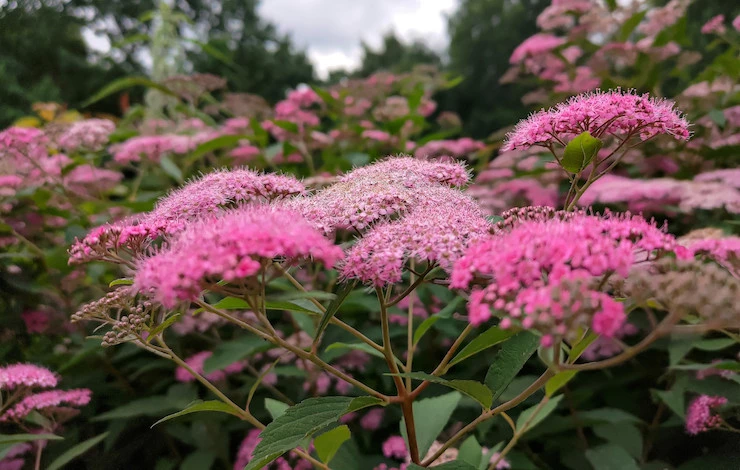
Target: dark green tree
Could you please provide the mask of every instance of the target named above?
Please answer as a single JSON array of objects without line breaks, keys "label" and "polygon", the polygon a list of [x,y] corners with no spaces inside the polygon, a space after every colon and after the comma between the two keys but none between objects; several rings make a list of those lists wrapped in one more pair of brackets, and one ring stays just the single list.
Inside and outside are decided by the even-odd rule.
[{"label": "dark green tree", "polygon": [[513,124],[527,114],[528,110],[521,103],[521,97],[529,89],[520,85],[502,85],[498,81],[508,68],[510,54],[523,40],[537,32],[536,18],[543,9],[550,4],[550,0],[463,0],[458,9],[449,19],[450,46],[449,51],[450,61],[449,68],[452,73],[462,76],[464,80],[460,85],[438,96],[441,109],[453,110],[461,116],[467,133],[477,137],[484,137],[501,128]]},{"label": "dark green tree", "polygon": [[442,61],[439,55],[422,42],[417,40],[410,43],[405,43],[398,38],[393,31],[383,36],[383,43],[380,49],[374,50],[367,44],[363,42],[362,47],[363,51],[362,64],[357,74],[363,76],[369,75],[379,70],[385,70],[398,73],[409,72],[417,65],[424,64],[440,66]]}]

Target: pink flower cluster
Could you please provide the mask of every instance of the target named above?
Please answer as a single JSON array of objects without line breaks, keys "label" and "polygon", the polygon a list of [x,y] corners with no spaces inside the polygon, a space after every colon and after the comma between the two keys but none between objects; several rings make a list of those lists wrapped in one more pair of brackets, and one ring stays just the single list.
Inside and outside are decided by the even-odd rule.
[{"label": "pink flower cluster", "polygon": [[446,156],[459,157],[468,157],[486,147],[484,143],[467,137],[463,137],[455,140],[433,140],[417,148],[414,152],[415,157],[423,159],[428,158]]},{"label": "pink flower cluster", "polygon": [[[236,374],[242,371],[244,367],[243,362],[235,362],[222,369],[205,374],[206,379],[216,382],[223,381],[230,375]],[[213,353],[210,351],[204,351],[184,359],[187,365],[200,375],[204,375],[204,364],[207,359],[211,357]],[[175,371],[175,379],[180,382],[192,382],[196,380],[194,376],[184,367],[178,366]]]},{"label": "pink flower cluster", "polygon": [[0,417],[0,422],[20,421],[33,411],[53,411],[62,405],[73,406],[83,406],[90,402],[91,393],[89,389],[61,390],[50,390],[39,392],[31,392],[31,388],[51,388],[57,385],[57,376],[46,368],[28,364],[14,364],[0,368],[0,390],[21,390],[20,395],[17,391],[5,398],[3,403],[5,410]]},{"label": "pink flower cluster", "polygon": [[575,23],[574,15],[580,15],[589,11],[596,7],[592,0],[566,0],[556,1],[544,9],[537,18],[537,25],[543,30],[548,31],[560,28],[571,28]]},{"label": "pink flower cluster", "polygon": [[[389,467],[387,464],[381,464],[375,467],[374,470],[406,470],[411,462],[404,438],[400,436],[390,436],[382,445],[382,451],[384,456],[389,459],[404,460],[397,469]],[[448,448],[433,462],[428,467],[436,467],[446,463],[456,461],[459,455],[459,450],[455,448]],[[489,463],[497,462],[495,470],[503,470],[511,468],[510,463],[505,459],[499,459],[499,453],[495,452],[490,456]],[[423,458],[428,459],[442,448],[442,443],[438,441],[434,441]],[[481,448],[484,455],[490,451],[486,448]]]},{"label": "pink flower cluster", "polygon": [[30,364],[19,364],[21,363],[0,367],[0,390],[12,390],[19,387],[40,388],[56,387],[58,378],[54,373],[45,368]]},{"label": "pink flower cluster", "polygon": [[77,151],[86,151],[95,152],[103,149],[108,142],[109,136],[115,129],[115,123],[106,119],[86,119],[72,124],[58,139],[58,145],[68,152]]},{"label": "pink flower cluster", "polygon": [[724,15],[721,14],[714,17],[709,20],[702,26],[701,31],[702,34],[723,34],[726,32],[726,28],[724,24],[725,19]]},{"label": "pink flower cluster", "polygon": [[528,57],[538,56],[552,51],[566,43],[565,39],[549,34],[539,33],[528,38],[519,45],[513,52],[510,58],[510,63],[514,64],[521,63]]},{"label": "pink flower cluster", "polygon": [[0,470],[21,470],[25,464],[25,459],[20,457],[30,452],[33,448],[32,444],[26,443],[12,445],[0,462]]},{"label": "pink flower cluster", "polygon": [[197,146],[197,142],[190,136],[185,135],[168,134],[164,135],[144,136],[133,137],[122,143],[111,146],[110,150],[115,161],[123,164],[141,161],[142,157],[153,162],[159,162],[162,156],[171,154],[182,155],[191,151]]},{"label": "pink flower cluster", "polygon": [[717,427],[722,423],[722,419],[716,412],[718,408],[727,403],[727,398],[719,396],[700,395],[691,402],[686,413],[686,430],[688,434],[695,435]]},{"label": "pink flower cluster", "polygon": [[624,323],[615,333],[612,338],[600,336],[583,351],[582,358],[588,361],[595,361],[599,359],[613,357],[623,351],[622,344],[614,339],[621,339],[625,337],[637,334],[639,330],[636,326],[630,323]]},{"label": "pink flower cluster", "polygon": [[147,293],[166,307],[174,307],[178,302],[194,300],[207,283],[223,280],[234,281],[254,276],[276,257],[292,260],[309,257],[330,267],[343,257],[342,249],[334,245],[315,230],[297,213],[291,210],[265,205],[248,205],[217,215],[203,218],[190,224],[170,241],[162,250],[152,256],[139,261],[133,285],[139,290]]},{"label": "pink flower cluster", "polygon": [[[247,464],[251,461],[255,449],[261,440],[259,429],[251,429],[240,445],[234,464],[234,470],[243,470]],[[262,470],[309,470],[313,468],[309,462],[302,460],[298,460],[297,456],[291,452],[286,456],[280,457]]]},{"label": "pink flower cluster", "polygon": [[595,333],[613,338],[626,319],[623,306],[597,288],[603,277],[614,275],[625,278],[634,264],[653,258],[657,252],[675,251],[678,246],[674,238],[641,217],[628,214],[616,215],[554,214],[549,219],[544,211],[542,216],[514,223],[510,230],[502,230],[472,247],[454,264],[450,287],[464,289],[473,286],[468,305],[469,321],[476,326],[489,320],[494,312],[501,317],[501,328],[508,328],[514,325],[539,331],[544,345],[551,344],[555,338],[573,339],[580,328],[591,327]]},{"label": "pink flower cluster", "polygon": [[468,182],[470,176],[464,166],[454,163],[430,162],[407,157],[388,158],[377,163],[356,169],[342,177],[340,181],[308,197],[299,198],[288,201],[287,205],[299,211],[317,228],[327,233],[331,233],[338,229],[362,230],[379,220],[388,220],[422,202],[425,195],[421,190],[432,185],[442,185],[459,186]]},{"label": "pink flower cluster", "polygon": [[229,171],[216,171],[194,180],[160,200],[154,210],[146,214],[99,227],[93,230],[84,238],[75,242],[70,250],[70,263],[77,263],[103,259],[111,252],[116,252],[121,248],[125,248],[135,254],[141,254],[150,241],[162,235],[172,235],[180,231],[192,221],[202,217],[214,215],[231,206],[254,202],[265,202],[302,193],[305,189],[303,185],[293,177],[275,174],[260,174],[248,169],[237,169]]},{"label": "pink flower cluster", "polygon": [[677,139],[688,140],[689,134],[688,123],[675,108],[671,101],[653,98],[646,94],[642,95],[617,90],[615,91],[589,93],[574,97],[550,110],[542,110],[517,124],[513,132],[507,135],[507,140],[501,150],[525,149],[536,145],[546,147],[565,142],[571,138],[587,131],[596,136],[611,134],[623,139],[638,136],[644,141],[658,134],[668,134]]}]

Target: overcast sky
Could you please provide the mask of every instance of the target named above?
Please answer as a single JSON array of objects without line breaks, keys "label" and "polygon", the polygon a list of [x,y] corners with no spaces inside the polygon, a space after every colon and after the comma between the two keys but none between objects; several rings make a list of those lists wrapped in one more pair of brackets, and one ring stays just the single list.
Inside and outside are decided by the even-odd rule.
[{"label": "overcast sky", "polygon": [[276,25],[281,32],[289,33],[298,46],[306,49],[320,77],[325,77],[328,71],[335,68],[352,68],[358,66],[361,58],[361,40],[374,47],[379,47],[383,34],[394,29],[400,38],[407,40],[421,39],[436,51],[443,51],[447,43],[446,16],[454,11],[459,0],[262,0],[259,9],[261,15]]}]

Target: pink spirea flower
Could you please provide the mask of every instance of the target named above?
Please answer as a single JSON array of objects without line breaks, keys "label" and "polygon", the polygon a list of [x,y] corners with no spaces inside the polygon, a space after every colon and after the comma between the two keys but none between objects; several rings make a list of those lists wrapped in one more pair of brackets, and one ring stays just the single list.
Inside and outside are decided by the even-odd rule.
[{"label": "pink spirea flower", "polygon": [[360,425],[363,429],[367,430],[372,431],[379,429],[383,419],[384,415],[384,410],[381,408],[374,408],[367,412],[360,420]]},{"label": "pink spirea flower", "polygon": [[293,260],[304,258],[311,258],[331,268],[343,255],[342,250],[314,229],[296,211],[265,205],[251,205],[241,207],[222,214],[204,218],[190,224],[159,252],[140,261],[134,281],[134,286],[141,291],[148,293],[165,306],[172,307],[179,302],[194,300],[207,282],[220,280],[235,281],[256,275],[265,264],[277,257]]},{"label": "pink spirea flower", "polygon": [[434,262],[446,269],[451,268],[453,262],[462,255],[469,244],[486,234],[490,226],[478,205],[468,196],[457,190],[439,185],[416,188],[422,200],[412,207],[401,217],[395,220],[374,224],[348,252],[340,271],[345,278],[356,278],[376,286],[400,282],[406,259]]},{"label": "pink spirea flower", "polygon": [[19,402],[5,412],[0,418],[0,422],[16,421],[22,419],[35,410],[42,410],[63,405],[70,406],[83,406],[88,404],[91,398],[91,391],[88,389],[63,390],[53,390],[40,392],[26,396]]},{"label": "pink spirea flower", "polygon": [[521,63],[525,58],[539,55],[549,52],[565,44],[566,40],[563,38],[548,34],[539,33],[532,36],[523,41],[513,52],[510,58],[510,63],[514,64]]},{"label": "pink spirea flower", "polygon": [[76,167],[64,176],[63,180],[69,187],[82,194],[108,191],[114,188],[123,178],[123,174],[119,172],[96,167],[88,164],[84,164]]},{"label": "pink spirea flower", "polygon": [[[259,429],[251,429],[240,445],[238,450],[233,469],[236,470],[243,470],[246,465],[252,460],[254,451],[261,440]],[[290,460],[296,460],[295,454],[291,452],[286,456],[280,457],[268,466],[263,468],[263,470],[311,470],[313,467],[308,461],[301,460],[291,465]]]},{"label": "pink spirea flower", "polygon": [[740,31],[740,15],[739,15],[732,21],[732,25],[733,27],[736,31]]},{"label": "pink spirea flower", "polygon": [[362,132],[362,137],[367,139],[374,140],[378,142],[387,142],[391,139],[391,135],[386,132],[378,130],[366,130]]},{"label": "pink spirea flower", "polygon": [[702,26],[701,31],[702,34],[722,34],[726,32],[726,28],[724,24],[725,19],[724,15],[721,14],[714,17],[709,20]]},{"label": "pink spirea flower", "polygon": [[80,150],[91,151],[95,152],[101,150],[107,143],[110,135],[115,129],[115,123],[106,119],[87,119],[73,123],[59,138],[58,141],[59,146],[68,152]]},{"label": "pink spirea flower", "polygon": [[44,333],[47,329],[50,323],[50,316],[48,312],[33,310],[27,310],[22,313],[21,317],[25,324],[28,333]]},{"label": "pink spirea flower", "polygon": [[667,134],[686,141],[689,137],[688,123],[674,107],[673,102],[644,95],[617,90],[605,92],[599,91],[576,96],[552,109],[540,111],[531,115],[528,119],[519,122],[512,133],[507,135],[507,140],[501,150],[525,149],[535,145],[547,146],[557,142],[556,137],[562,141],[566,141],[584,132],[614,134],[624,138],[628,136],[638,136],[644,140],[659,134]]},{"label": "pink spirea flower", "polygon": [[4,458],[0,459],[0,470],[21,470],[25,464],[25,458],[18,458],[28,453],[33,449],[32,445],[28,443],[21,443],[13,446],[8,450]]},{"label": "pink spirea flower", "polygon": [[635,334],[639,331],[637,327],[630,323],[624,323],[614,334],[612,338],[600,336],[584,350],[581,357],[589,361],[595,361],[599,359],[612,357],[621,352],[623,348],[619,342],[614,339],[621,339],[626,336],[630,336]]},{"label": "pink spirea flower", "polygon": [[485,143],[466,137],[455,140],[433,140],[421,146],[414,151],[415,158],[427,158],[444,156],[465,157],[485,148]]},{"label": "pink spirea flower", "polygon": [[196,147],[197,143],[192,136],[184,135],[169,134],[165,135],[143,136],[133,137],[122,143],[111,146],[110,150],[115,161],[122,164],[140,161],[142,157],[153,162],[159,162],[163,155],[173,154],[180,155],[188,153]]},{"label": "pink spirea flower", "polygon": [[551,213],[552,215],[517,222],[508,230],[502,230],[474,245],[455,263],[451,277],[451,288],[466,288],[473,286],[468,305],[469,321],[476,326],[490,319],[493,311],[499,312],[503,329],[517,324],[526,329],[534,329],[542,333],[542,344],[550,344],[555,337],[572,339],[579,328],[590,327],[597,333],[612,338],[626,320],[623,305],[594,288],[606,273],[625,278],[635,263],[651,259],[655,252],[674,251],[678,246],[674,238],[641,217],[628,214],[599,216],[580,213]]},{"label": "pink spirea flower", "polygon": [[382,449],[383,455],[387,458],[405,459],[408,453],[404,439],[400,436],[390,436],[382,445]]},{"label": "pink spirea flower", "polygon": [[147,242],[157,238],[162,235],[172,235],[183,229],[188,223],[201,217],[213,215],[229,207],[239,204],[253,202],[266,202],[302,193],[305,189],[303,185],[293,177],[276,174],[260,174],[248,169],[235,169],[230,171],[215,171],[192,181],[159,200],[153,211],[143,215],[95,228],[84,238],[75,242],[70,250],[70,263],[78,263],[104,258],[109,250],[115,251],[120,247],[137,247],[131,251],[137,253],[147,246]]},{"label": "pink spirea flower", "polygon": [[686,430],[688,434],[695,435],[707,431],[720,425],[722,421],[720,415],[714,414],[719,407],[727,403],[727,398],[720,396],[716,396],[700,395],[691,402],[686,413]]},{"label": "pink spirea flower", "polygon": [[232,150],[229,154],[235,160],[241,162],[247,162],[252,160],[260,154],[260,149],[252,145],[244,144]]},{"label": "pink spirea flower", "polygon": [[31,364],[14,364],[0,368],[0,389],[7,390],[14,389],[21,386],[30,387],[48,388],[57,386],[57,375],[45,368]]},{"label": "pink spirea flower", "polygon": [[[245,366],[242,362],[237,361],[227,366],[221,370],[213,371],[204,376],[210,381],[221,381],[225,380],[227,376],[241,372]],[[185,361],[196,373],[204,375],[204,362],[214,354],[210,351],[203,351],[187,358]],[[196,379],[189,371],[182,367],[177,367],[175,371],[175,379],[181,382],[192,382]]]},{"label": "pink spirea flower", "polygon": [[638,31],[648,36],[655,36],[661,31],[677,22],[684,14],[690,3],[690,0],[672,0],[664,6],[659,8],[653,8],[649,9],[646,15],[646,20],[641,23],[638,27]]},{"label": "pink spirea flower", "polygon": [[452,186],[459,186],[468,182],[469,175],[465,167],[455,163],[428,162],[406,157],[388,158],[377,163],[356,169],[340,178],[340,181],[308,197],[294,199],[286,204],[299,211],[317,228],[327,233],[331,233],[338,229],[348,229],[361,230],[380,220],[388,220],[416,205],[424,199],[423,189],[435,183]]}]

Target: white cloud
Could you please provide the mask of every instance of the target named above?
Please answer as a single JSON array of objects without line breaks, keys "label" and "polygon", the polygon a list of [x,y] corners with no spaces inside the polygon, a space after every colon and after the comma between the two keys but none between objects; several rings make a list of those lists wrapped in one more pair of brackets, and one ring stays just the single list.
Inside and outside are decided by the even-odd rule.
[{"label": "white cloud", "polygon": [[358,67],[361,59],[361,40],[375,48],[380,45],[384,33],[394,29],[401,38],[407,40],[420,39],[441,52],[447,43],[446,15],[452,13],[459,0],[262,0],[259,9],[261,16],[275,24],[280,31],[291,35],[298,46],[307,49],[309,57],[314,63],[320,77],[325,77],[330,69]]}]

